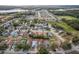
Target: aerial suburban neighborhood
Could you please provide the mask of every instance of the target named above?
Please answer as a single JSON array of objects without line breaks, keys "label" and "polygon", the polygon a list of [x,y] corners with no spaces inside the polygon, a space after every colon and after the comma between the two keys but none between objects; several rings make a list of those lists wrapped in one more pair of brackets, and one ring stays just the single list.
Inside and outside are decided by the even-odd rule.
[{"label": "aerial suburban neighborhood", "polygon": [[[0,53],[3,54],[72,54],[77,53],[78,55],[79,51],[79,6],[73,6],[71,9],[71,6],[61,6],[61,7],[59,6],[55,8],[55,7],[48,5],[50,6],[36,6],[38,7],[32,6],[25,6],[27,7],[26,9],[24,5],[22,8],[22,6],[20,7],[2,10],[0,10]],[[9,5],[8,7],[10,7]]]}]

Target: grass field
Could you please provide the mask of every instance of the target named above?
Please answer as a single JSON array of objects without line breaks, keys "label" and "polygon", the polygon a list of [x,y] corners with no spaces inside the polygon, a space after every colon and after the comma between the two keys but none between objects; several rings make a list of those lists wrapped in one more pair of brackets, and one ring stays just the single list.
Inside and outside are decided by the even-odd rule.
[{"label": "grass field", "polygon": [[66,23],[64,22],[50,22],[48,23],[54,26],[57,26],[64,29],[66,32],[72,32],[70,33],[75,32],[77,31]]},{"label": "grass field", "polygon": [[55,23],[62,28],[67,32],[75,32],[76,30],[64,22],[57,22],[59,23]]},{"label": "grass field", "polygon": [[63,18],[67,20],[71,20],[78,19],[72,16],[58,16],[59,18]]}]

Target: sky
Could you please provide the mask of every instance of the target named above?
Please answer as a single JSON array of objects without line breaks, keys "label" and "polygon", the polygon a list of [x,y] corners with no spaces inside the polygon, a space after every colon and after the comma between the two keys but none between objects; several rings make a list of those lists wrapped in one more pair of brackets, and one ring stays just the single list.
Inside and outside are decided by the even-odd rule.
[{"label": "sky", "polygon": [[0,0],[0,5],[18,5],[16,6],[25,5],[79,5],[79,0]]}]

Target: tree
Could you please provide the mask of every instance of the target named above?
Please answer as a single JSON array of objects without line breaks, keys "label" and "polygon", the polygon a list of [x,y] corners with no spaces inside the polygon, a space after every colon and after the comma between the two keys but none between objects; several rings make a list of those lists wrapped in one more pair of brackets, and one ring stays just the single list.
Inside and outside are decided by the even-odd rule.
[{"label": "tree", "polygon": [[30,49],[30,45],[26,44],[23,44],[19,43],[21,44],[16,44],[16,45],[15,49],[18,50],[24,49],[23,50],[23,51],[28,50]]},{"label": "tree", "polygon": [[79,37],[77,36],[75,36],[72,41],[74,44],[78,44],[79,42]]},{"label": "tree", "polygon": [[23,51],[28,50],[32,47],[31,46],[27,44],[27,38],[25,38],[23,37],[19,43],[15,45],[15,49],[17,50],[21,50],[22,48]]},{"label": "tree", "polygon": [[4,41],[6,38],[7,37],[0,36],[0,42]]},{"label": "tree", "polygon": [[17,21],[13,21],[13,26],[15,27],[19,26],[20,22],[19,20],[15,20]]},{"label": "tree", "polygon": [[65,42],[64,42],[61,47],[65,50],[68,50],[72,48],[71,43]]},{"label": "tree", "polygon": [[34,19],[33,22],[34,23],[38,23],[39,22],[38,19]]},{"label": "tree", "polygon": [[38,51],[39,54],[48,54],[50,52],[44,47],[40,47],[40,49]]},{"label": "tree", "polygon": [[27,45],[23,45],[23,51],[27,50],[27,51],[32,47],[30,45],[26,44]]},{"label": "tree", "polygon": [[52,43],[54,44],[51,44],[51,49],[54,51],[56,51],[56,48],[58,48],[58,45],[56,43]]},{"label": "tree", "polygon": [[4,27],[0,26],[0,37],[5,30]]},{"label": "tree", "polygon": [[2,43],[1,45],[0,43],[0,47],[1,53],[5,53],[4,52],[8,47],[8,45],[4,43]]},{"label": "tree", "polygon": [[4,50],[9,47],[8,46],[8,45],[4,43],[5,44],[1,44],[0,46],[0,50]]}]

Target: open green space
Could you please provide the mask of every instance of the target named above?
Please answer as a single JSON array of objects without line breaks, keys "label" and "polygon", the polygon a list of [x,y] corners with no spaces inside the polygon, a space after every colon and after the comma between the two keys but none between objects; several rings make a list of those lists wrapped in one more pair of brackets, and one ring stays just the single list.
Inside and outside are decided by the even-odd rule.
[{"label": "open green space", "polygon": [[64,22],[49,22],[49,24],[51,24],[53,26],[62,28],[63,30],[67,32],[72,32],[70,33],[75,32],[77,31],[66,23]]},{"label": "open green space", "polygon": [[59,18],[69,20],[73,20],[78,18],[71,16],[70,16],[58,16]]}]

